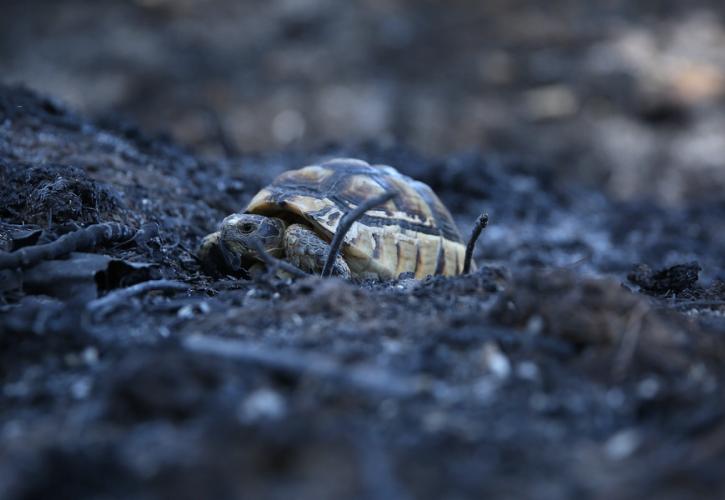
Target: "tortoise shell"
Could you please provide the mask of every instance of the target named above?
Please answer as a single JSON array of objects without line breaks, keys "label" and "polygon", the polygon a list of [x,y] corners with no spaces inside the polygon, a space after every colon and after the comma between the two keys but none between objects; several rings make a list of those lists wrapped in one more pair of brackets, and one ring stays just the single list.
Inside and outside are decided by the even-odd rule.
[{"label": "tortoise shell", "polygon": [[326,241],[330,241],[344,215],[366,200],[391,190],[398,192],[397,197],[369,211],[354,223],[344,239],[342,255],[355,277],[395,278],[402,273],[411,272],[419,279],[429,275],[454,275],[462,273],[465,250],[463,242],[450,213],[428,185],[403,175],[390,166],[372,166],[364,161],[352,159],[337,159],[325,163],[283,173],[253,198],[246,209],[247,213],[280,217],[290,222],[300,222],[310,226]]}]

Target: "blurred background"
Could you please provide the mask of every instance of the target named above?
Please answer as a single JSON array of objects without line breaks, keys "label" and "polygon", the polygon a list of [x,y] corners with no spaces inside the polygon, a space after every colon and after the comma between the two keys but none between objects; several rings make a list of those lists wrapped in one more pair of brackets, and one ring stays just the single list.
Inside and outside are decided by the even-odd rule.
[{"label": "blurred background", "polygon": [[209,155],[319,147],[328,143],[406,144],[430,156],[470,150],[519,158],[528,168],[551,167],[563,178],[598,185],[620,200],[647,198],[674,205],[693,199],[722,198],[725,179],[725,1],[529,0],[141,0],[2,0],[0,20],[0,78],[7,83],[22,83],[66,102],[79,111],[99,118],[128,119],[148,131],[169,133],[176,141]]}]

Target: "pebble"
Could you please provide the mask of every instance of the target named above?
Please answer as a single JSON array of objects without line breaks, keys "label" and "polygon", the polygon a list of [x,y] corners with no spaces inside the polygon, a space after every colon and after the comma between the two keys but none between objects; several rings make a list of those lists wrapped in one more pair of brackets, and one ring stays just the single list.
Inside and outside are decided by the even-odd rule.
[{"label": "pebble", "polygon": [[608,439],[604,445],[604,452],[611,460],[622,460],[632,455],[638,448],[641,440],[639,435],[635,430],[627,429],[616,433]]},{"label": "pebble", "polygon": [[508,378],[511,372],[511,363],[507,357],[495,343],[489,342],[484,345],[482,355],[483,363],[487,370],[497,378],[501,380]]},{"label": "pebble", "polygon": [[516,375],[521,379],[535,382],[540,379],[540,372],[537,365],[530,361],[522,361],[516,365]]},{"label": "pebble", "polygon": [[240,409],[240,418],[245,421],[273,420],[277,420],[285,416],[287,412],[287,406],[284,398],[277,392],[273,390],[264,388],[266,389],[259,389],[251,393],[243,402]]}]

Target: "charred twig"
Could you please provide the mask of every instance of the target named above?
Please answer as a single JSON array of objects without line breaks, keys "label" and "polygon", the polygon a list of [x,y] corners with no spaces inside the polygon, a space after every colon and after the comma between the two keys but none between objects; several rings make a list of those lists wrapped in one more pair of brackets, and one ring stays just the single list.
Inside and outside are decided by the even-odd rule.
[{"label": "charred twig", "polygon": [[13,252],[0,252],[0,269],[28,268],[45,260],[52,260],[66,255],[74,251],[92,249],[107,242],[127,239],[134,235],[134,230],[127,226],[116,223],[102,223],[92,225],[64,235],[50,243],[26,247]]},{"label": "charred twig", "polygon": [[78,312],[78,305],[73,302],[62,302],[52,299],[45,299],[29,296],[15,306],[8,312],[2,315],[2,321],[3,327],[0,331],[0,340],[4,334],[23,334],[32,333],[36,335],[82,335],[87,331]]},{"label": "charred twig", "polygon": [[419,395],[423,388],[416,380],[394,374],[373,366],[349,366],[334,359],[319,354],[291,349],[268,348],[257,344],[236,340],[196,335],[184,339],[183,344],[186,349],[199,353],[224,357],[268,369],[297,376],[308,375],[349,385],[359,390],[385,397],[409,398]]},{"label": "charred twig", "polygon": [[468,241],[465,252],[463,274],[468,274],[470,271],[473,252],[476,243],[483,229],[487,227],[489,219],[487,214],[483,213],[478,218]]},{"label": "charred twig", "polygon": [[253,238],[248,242],[251,243],[260,259],[262,259],[265,264],[270,271],[281,269],[295,277],[300,278],[308,277],[309,275],[300,269],[283,260],[275,258],[266,251],[260,241]]},{"label": "charred twig", "polygon": [[133,297],[151,291],[181,291],[190,289],[188,285],[177,281],[167,280],[151,280],[111,292],[101,298],[89,302],[86,306],[86,311],[92,314],[97,314],[102,315],[110,312]]},{"label": "charred twig", "polygon": [[204,109],[212,127],[212,134],[222,148],[222,149],[226,158],[239,157],[239,151],[227,130],[219,113],[214,107],[205,107]]},{"label": "charred twig", "polygon": [[614,359],[612,371],[613,376],[618,380],[623,380],[635,356],[639,344],[643,326],[648,310],[644,305],[639,304],[630,312],[625,329],[620,338],[620,342]]},{"label": "charred twig", "polygon": [[693,300],[689,301],[685,301],[667,305],[668,307],[677,308],[686,308],[693,307],[691,308],[704,307],[720,307],[725,306],[725,300]]},{"label": "charred twig", "polygon": [[332,240],[327,258],[321,274],[322,277],[330,276],[341,245],[347,233],[354,223],[360,218],[369,210],[383,204],[397,196],[397,192],[389,191],[368,200],[358,206],[354,209],[343,216]]}]

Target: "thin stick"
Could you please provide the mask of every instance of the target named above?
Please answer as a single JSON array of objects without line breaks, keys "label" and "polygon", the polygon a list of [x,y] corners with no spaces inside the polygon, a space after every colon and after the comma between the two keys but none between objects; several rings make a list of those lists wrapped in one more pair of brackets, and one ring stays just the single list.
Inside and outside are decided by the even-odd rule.
[{"label": "thin stick", "polygon": [[612,372],[613,376],[618,380],[622,380],[625,376],[635,356],[642,332],[643,324],[648,312],[648,308],[644,304],[640,303],[629,313],[625,327],[620,339],[618,348],[614,358]]},{"label": "thin stick", "polygon": [[297,376],[307,375],[348,385],[362,391],[386,397],[413,397],[422,393],[424,389],[418,380],[388,372],[378,367],[365,365],[351,366],[319,353],[302,351],[297,349],[283,348],[270,348],[258,344],[232,339],[227,339],[202,335],[194,335],[184,339],[183,346],[190,351],[227,358],[268,369]]},{"label": "thin stick", "polygon": [[212,107],[204,107],[213,129],[212,132],[215,137],[221,146],[226,158],[238,157],[239,153],[238,149],[231,138],[222,120],[218,111]]},{"label": "thin stick", "polygon": [[478,217],[466,247],[464,262],[463,274],[468,274],[470,271],[473,252],[476,243],[483,229],[487,227],[489,219],[487,214],[483,213]]},{"label": "thin stick", "polygon": [[248,242],[251,243],[260,258],[262,259],[269,269],[279,268],[297,278],[304,278],[309,276],[307,273],[283,260],[275,258],[265,250],[260,241],[253,238]]},{"label": "thin stick", "polygon": [[28,268],[45,260],[52,260],[66,255],[74,251],[92,249],[106,242],[124,240],[133,236],[135,232],[132,228],[118,223],[103,223],[92,225],[64,235],[52,242],[45,244],[26,247],[13,252],[0,252],[0,269]]},{"label": "thin stick", "polygon": [[106,314],[113,310],[133,297],[151,291],[161,290],[166,291],[184,291],[190,289],[189,285],[177,281],[163,280],[152,280],[143,282],[124,288],[109,293],[103,297],[89,302],[86,306],[86,310],[92,314],[101,313]]},{"label": "thin stick", "polygon": [[665,304],[666,307],[678,308],[689,307],[716,307],[725,306],[725,300],[692,300],[690,301],[685,301],[677,303],[669,304]]},{"label": "thin stick", "polygon": [[388,191],[374,198],[367,200],[343,216],[332,240],[326,261],[321,274],[322,277],[330,276],[341,245],[347,233],[354,223],[359,219],[369,210],[383,204],[397,196],[398,192]]}]

